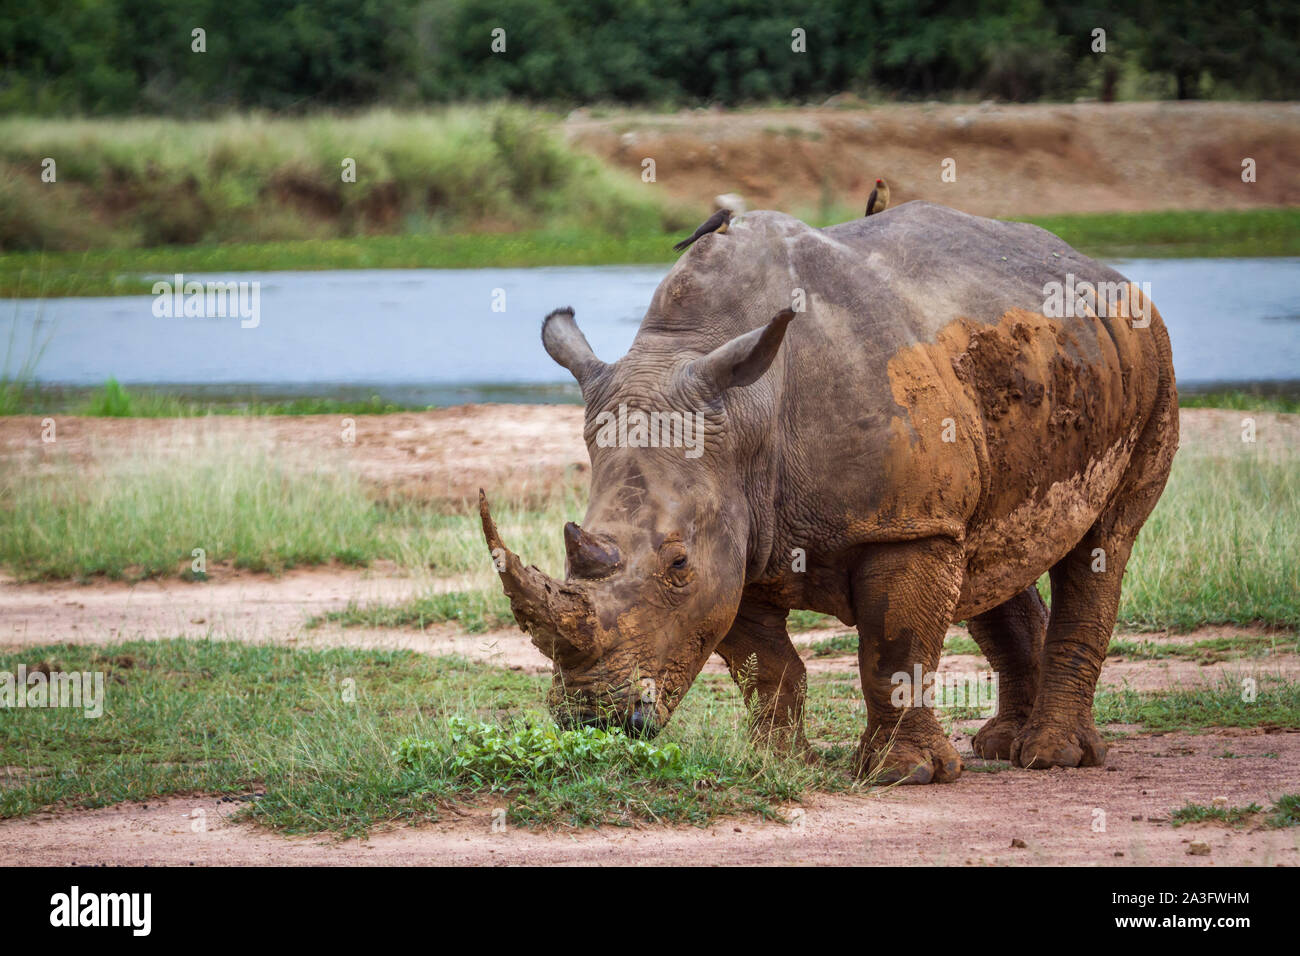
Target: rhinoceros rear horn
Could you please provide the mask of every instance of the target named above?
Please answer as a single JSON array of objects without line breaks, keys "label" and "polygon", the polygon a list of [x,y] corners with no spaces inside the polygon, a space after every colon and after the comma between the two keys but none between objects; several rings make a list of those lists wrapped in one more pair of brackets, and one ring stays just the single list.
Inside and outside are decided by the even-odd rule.
[{"label": "rhinoceros rear horn", "polygon": [[579,588],[556,581],[533,566],[525,567],[519,557],[504,545],[490,512],[485,493],[480,489],[479,508],[485,539],[519,627],[530,635],[534,644],[549,658],[582,658],[598,652],[594,613],[589,598]]},{"label": "rhinoceros rear horn", "polygon": [[609,575],[621,565],[621,557],[617,546],[610,540],[589,534],[573,522],[568,522],[564,527],[564,537],[569,575],[583,578],[601,578]]},{"label": "rhinoceros rear horn", "polygon": [[557,363],[570,371],[584,390],[589,382],[607,368],[606,364],[596,357],[588,342],[576,323],[573,308],[567,307],[552,312],[543,320],[542,338],[545,349]]},{"label": "rhinoceros rear horn", "polygon": [[690,370],[717,393],[732,387],[742,387],[757,381],[770,367],[778,352],[788,324],[796,313],[786,308],[762,327],[740,335],[691,363]]}]

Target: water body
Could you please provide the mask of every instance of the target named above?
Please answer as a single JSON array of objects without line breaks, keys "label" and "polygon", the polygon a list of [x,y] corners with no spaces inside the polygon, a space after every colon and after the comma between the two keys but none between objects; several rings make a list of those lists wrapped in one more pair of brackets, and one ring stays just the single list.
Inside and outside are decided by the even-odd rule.
[{"label": "water body", "polygon": [[[35,373],[38,381],[49,385],[94,386],[111,376],[128,385],[167,385],[205,394],[380,396],[388,400],[416,404],[452,404],[471,401],[578,401],[568,373],[553,363],[539,344],[540,319],[554,307],[570,305],[597,354],[612,361],[629,347],[657,284],[671,267],[664,265],[461,270],[376,270],[185,275],[186,280],[260,282],[260,320],[256,328],[243,328],[239,319],[155,317],[152,296],[0,301],[0,333],[13,322],[18,353],[34,338],[46,344]],[[1180,385],[1193,387],[1224,383],[1279,383],[1300,381],[1300,258],[1132,260],[1112,264],[1133,281],[1147,284],[1169,328]]]}]

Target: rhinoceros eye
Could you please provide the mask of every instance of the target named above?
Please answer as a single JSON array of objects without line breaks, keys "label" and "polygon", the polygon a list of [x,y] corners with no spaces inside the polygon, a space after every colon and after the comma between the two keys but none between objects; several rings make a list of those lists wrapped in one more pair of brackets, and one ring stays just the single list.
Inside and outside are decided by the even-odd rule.
[{"label": "rhinoceros eye", "polygon": [[668,582],[671,586],[678,588],[685,587],[690,581],[693,575],[689,568],[687,555],[680,552],[672,556],[665,575]]}]

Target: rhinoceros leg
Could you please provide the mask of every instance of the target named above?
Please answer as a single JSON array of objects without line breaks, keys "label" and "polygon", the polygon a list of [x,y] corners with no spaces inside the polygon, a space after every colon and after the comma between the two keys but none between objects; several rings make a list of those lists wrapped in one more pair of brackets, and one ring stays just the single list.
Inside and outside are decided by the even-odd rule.
[{"label": "rhinoceros leg", "polygon": [[858,773],[879,772],[881,782],[927,783],[955,781],[963,764],[922,695],[937,671],[942,644],[959,596],[962,574],[961,549],[954,541],[928,539],[873,547],[854,571],[852,596],[860,638],[859,663],[868,719],[857,756]]},{"label": "rhinoceros leg", "polygon": [[805,666],[789,637],[786,628],[787,611],[747,597],[742,601],[732,626],[716,650],[722,656],[743,694],[751,717],[751,733],[756,742],[769,744],[781,749],[806,749],[803,721],[803,704],[806,693]]},{"label": "rhinoceros leg", "polygon": [[1029,717],[1038,694],[1041,658],[1049,614],[1036,586],[1032,585],[1010,600],[969,620],[968,624],[971,635],[997,675],[998,709],[996,715],[987,721],[975,736],[972,745],[975,754],[986,759],[1010,759],[1013,741]]},{"label": "rhinoceros leg", "polygon": [[[1101,766],[1108,750],[1095,726],[1092,713],[1094,692],[1116,617],[1120,592],[1119,582],[1132,544],[1094,530],[1051,569],[1052,609],[1044,645],[1040,692],[1030,715],[1011,746],[1011,760],[1018,766],[1030,768]],[[1105,551],[1106,572],[1093,572],[1094,549]]]},{"label": "rhinoceros leg", "polygon": [[[1116,621],[1123,574],[1138,532],[1154,507],[1167,480],[1178,441],[1178,407],[1172,379],[1161,379],[1156,405],[1137,442],[1131,460],[1115,496],[1082,540],[1051,570],[1052,609],[1044,645],[1040,689],[1033,710],[1012,747],[1012,761],[1019,766],[1031,768],[1101,766],[1108,750],[1094,724],[1093,711],[1095,688]],[[1156,346],[1168,361],[1168,342],[1162,328]]]}]

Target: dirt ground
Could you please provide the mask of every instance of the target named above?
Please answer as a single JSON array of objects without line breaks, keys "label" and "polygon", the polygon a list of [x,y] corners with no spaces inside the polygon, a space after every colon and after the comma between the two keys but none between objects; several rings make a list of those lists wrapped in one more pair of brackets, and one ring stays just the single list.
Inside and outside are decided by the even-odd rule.
[{"label": "dirt ground", "polygon": [[[698,110],[671,114],[574,112],[563,126],[571,141],[639,177],[644,157],[656,160],[656,186],[678,200],[707,204],[720,192],[737,192],[754,208],[779,208],[798,214],[824,195],[833,203],[863,206],[877,176],[890,182],[893,204],[916,199],[936,201],[978,215],[999,217],[1088,212],[1242,208],[1300,204],[1300,105],[1289,103],[1219,103],[939,104],[870,106],[839,96],[832,107],[741,111]],[[1241,182],[1242,160],[1256,159],[1257,182]],[[941,182],[941,162],[955,159],[956,181]]]},{"label": "dirt ground", "polygon": [[[438,825],[379,832],[363,841],[280,836],[230,818],[239,804],[197,795],[84,811],[62,812],[0,822],[0,865],[183,865],[458,864],[489,865],[589,864],[830,865],[1297,865],[1300,861],[1300,830],[1168,825],[1169,813],[1187,801],[1205,804],[1222,795],[1232,807],[1260,803],[1296,788],[1300,733],[1242,733],[1142,735],[1114,742],[1106,767],[1080,770],[965,772],[956,783],[841,796],[815,795],[806,803],[788,808],[789,825],[731,818],[707,828],[612,828],[539,833],[520,829],[492,832],[492,804],[449,811]],[[1189,855],[1192,840],[1209,844],[1209,855]],[[1221,757],[1230,744],[1235,759]]]},{"label": "dirt ground", "polygon": [[[1300,863],[1300,831],[1201,825],[1172,828],[1167,816],[1184,802],[1270,805],[1279,795],[1300,790],[1300,733],[1228,730],[1202,734],[1137,733],[1113,741],[1106,768],[1036,772],[1006,769],[969,758],[969,735],[953,738],[968,757],[968,771],[953,785],[899,788],[862,795],[813,795],[806,804],[790,807],[791,825],[726,819],[708,828],[649,828],[549,833],[491,832],[491,804],[448,811],[439,825],[375,833],[368,841],[288,838],[228,819],[237,805],[199,794],[89,811],[64,811],[0,822],[0,864],[378,864],[703,863],[1082,864],[1295,865]],[[445,624],[427,630],[304,628],[308,617],[355,602],[397,601],[428,584],[381,565],[362,571],[339,568],[299,570],[274,578],[216,567],[203,585],[182,582],[21,584],[0,576],[0,648],[186,636],[313,646],[403,647],[426,653],[458,653],[504,667],[542,673],[549,665],[517,629],[468,636]],[[0,418],[0,465],[50,463],[57,454],[90,466],[107,455],[130,455],[159,442],[192,441],[196,429],[213,429],[312,459],[325,447],[337,448],[378,490],[446,501],[471,497],[479,485],[499,490],[547,482],[585,464],[580,408],[568,406],[468,406],[425,413],[358,417],[357,444],[341,448],[338,417],[214,419],[193,422],[60,418],[56,446],[41,445],[38,418]],[[1300,675],[1300,655],[1200,663],[1185,659],[1107,659],[1102,683],[1144,690],[1194,686],[1249,674]],[[1184,448],[1240,442],[1241,412],[1189,410],[1181,413]],[[1256,415],[1260,451],[1300,445],[1300,416]],[[845,628],[797,634],[813,671],[855,672],[854,657],[812,657],[808,645]],[[1142,639],[1173,642],[1257,632],[1233,628]],[[948,655],[943,670],[984,667],[980,658]],[[1192,840],[1209,843],[1206,857],[1187,854]]]}]

